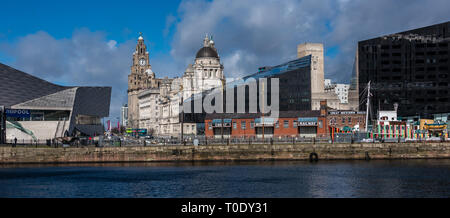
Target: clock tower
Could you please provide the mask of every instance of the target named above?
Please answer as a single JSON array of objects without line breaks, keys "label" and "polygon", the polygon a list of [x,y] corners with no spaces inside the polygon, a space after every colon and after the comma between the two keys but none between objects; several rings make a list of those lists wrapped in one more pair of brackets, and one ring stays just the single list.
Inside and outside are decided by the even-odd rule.
[{"label": "clock tower", "polygon": [[139,111],[138,100],[137,96],[140,91],[150,88],[155,88],[159,86],[159,84],[155,78],[155,74],[152,72],[150,63],[149,62],[149,53],[145,44],[141,32],[135,50],[133,53],[131,71],[128,77],[128,109],[129,127],[134,128],[138,128],[139,115]]}]

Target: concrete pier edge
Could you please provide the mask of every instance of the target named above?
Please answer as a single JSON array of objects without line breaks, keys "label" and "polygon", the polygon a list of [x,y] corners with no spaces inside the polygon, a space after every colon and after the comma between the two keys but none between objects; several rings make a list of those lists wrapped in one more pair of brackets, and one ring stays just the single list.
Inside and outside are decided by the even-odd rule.
[{"label": "concrete pier edge", "polygon": [[32,146],[28,147],[0,147],[0,164],[40,164],[49,163],[53,164],[72,163],[131,163],[154,162],[172,162],[239,161],[295,161],[310,160],[311,153],[315,152],[318,156],[318,160],[371,160],[388,159],[392,160],[397,159],[445,159],[450,158],[450,142],[444,142],[440,143],[435,142],[431,143],[381,143],[347,144],[283,144],[269,145],[265,144],[239,145],[177,146],[148,146],[104,147],[36,148]]}]

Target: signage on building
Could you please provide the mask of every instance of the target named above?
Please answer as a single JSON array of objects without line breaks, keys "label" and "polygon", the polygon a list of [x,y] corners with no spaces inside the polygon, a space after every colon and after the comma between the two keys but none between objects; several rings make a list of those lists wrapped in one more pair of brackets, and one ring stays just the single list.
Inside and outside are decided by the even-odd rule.
[{"label": "signage on building", "polygon": [[363,111],[329,111],[328,114],[331,115],[340,115],[340,114],[344,115],[359,114],[365,114],[365,112]]},{"label": "signage on building", "polygon": [[232,119],[223,119],[223,122],[222,119],[213,119],[212,122],[212,126],[215,127],[231,127],[231,123]]},{"label": "signage on building", "polygon": [[318,121],[317,117],[301,117],[299,118],[298,119],[298,124],[296,125],[301,126],[317,126],[317,119]]},{"label": "signage on building", "polygon": [[6,116],[9,117],[28,118],[30,117],[30,110],[24,109],[6,109],[5,112]]},{"label": "signage on building", "polygon": [[298,126],[317,126],[317,122],[298,122]]},{"label": "signage on building", "polygon": [[273,126],[275,122],[275,119],[270,117],[265,117],[263,118],[255,118],[254,123],[255,121],[255,126],[258,127],[262,127],[264,123],[264,126]]},{"label": "signage on building", "polygon": [[298,120],[298,122],[317,122],[318,118],[317,120],[317,117],[299,117]]}]

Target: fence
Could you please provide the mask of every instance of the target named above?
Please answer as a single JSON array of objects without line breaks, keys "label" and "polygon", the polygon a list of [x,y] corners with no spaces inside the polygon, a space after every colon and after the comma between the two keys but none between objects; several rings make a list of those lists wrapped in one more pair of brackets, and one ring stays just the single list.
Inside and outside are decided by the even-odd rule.
[{"label": "fence", "polygon": [[[375,136],[366,132],[360,132],[356,133],[335,133],[333,137],[295,137],[289,136],[260,138],[254,137],[213,138],[208,138],[204,136],[186,137],[184,141],[178,138],[156,138],[152,139],[136,138],[122,138],[94,140],[82,139],[75,141],[69,145],[73,147],[87,146],[108,147],[142,146],[156,146],[179,145],[214,145],[247,144],[286,144],[309,143],[313,144],[326,143],[394,143],[413,142],[442,141],[450,141],[448,138],[408,139],[410,138],[384,138],[380,136]],[[25,140],[21,139],[14,143],[14,140],[8,140],[7,143],[13,146],[42,147],[42,146],[53,147],[60,147],[64,146],[62,143],[54,140],[39,140],[35,141],[31,140]]]}]

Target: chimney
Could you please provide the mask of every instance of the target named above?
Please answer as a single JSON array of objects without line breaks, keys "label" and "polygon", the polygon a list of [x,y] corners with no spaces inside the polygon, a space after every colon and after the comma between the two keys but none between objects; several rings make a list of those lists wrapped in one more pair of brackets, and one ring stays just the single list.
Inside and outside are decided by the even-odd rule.
[{"label": "chimney", "polygon": [[326,116],[327,114],[327,100],[321,100],[320,103],[320,115],[322,116]]}]

